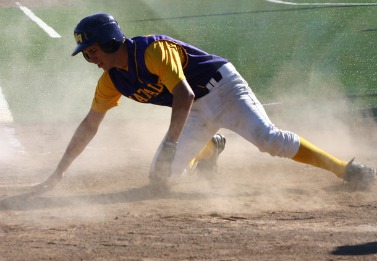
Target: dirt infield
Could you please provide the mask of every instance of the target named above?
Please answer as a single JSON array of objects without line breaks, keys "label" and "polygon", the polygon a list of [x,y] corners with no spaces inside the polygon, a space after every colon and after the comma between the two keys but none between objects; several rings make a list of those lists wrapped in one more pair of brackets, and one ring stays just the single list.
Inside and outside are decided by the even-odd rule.
[{"label": "dirt infield", "polygon": [[[7,143],[0,124],[0,260],[270,260],[377,260],[377,185],[364,192],[351,192],[334,174],[285,159],[273,158],[261,152],[234,133],[222,129],[227,139],[227,145],[220,158],[218,176],[210,182],[197,174],[175,180],[168,190],[157,191],[148,187],[149,164],[168,124],[168,120],[141,122],[127,118],[122,122],[107,117],[95,138],[69,169],[61,183],[53,191],[31,197],[28,193],[33,185],[45,180],[54,170],[79,122],[62,122],[51,124],[37,123],[28,125],[16,122],[13,127],[23,148],[14,148]],[[343,125],[335,121],[330,112],[318,101],[318,114],[305,110],[307,103],[300,99],[302,106],[291,111],[303,113],[293,120],[291,114],[276,122],[302,135],[340,158],[349,160],[355,156],[358,161],[377,167],[377,124],[370,120],[353,120]],[[76,4],[77,0],[26,0],[19,3],[28,7]],[[0,6],[5,8],[15,6],[15,1],[0,0]]]},{"label": "dirt infield", "polygon": [[[55,167],[75,127],[65,125],[65,135],[60,126],[17,126],[18,133],[28,152],[17,154],[13,160],[0,165],[1,178],[0,213],[0,255],[3,260],[336,260],[353,259],[374,260],[377,256],[377,202],[375,198],[376,186],[367,192],[351,192],[332,174],[283,159],[274,158],[260,153],[236,135],[225,131],[228,141],[227,147],[221,156],[219,177],[210,182],[195,175],[180,179],[169,191],[157,192],[148,187],[147,173],[153,150],[148,148],[158,146],[158,140],[139,137],[136,131],[147,126],[120,124],[116,128],[107,122],[102,129],[100,134],[67,173],[67,177],[52,191],[36,197],[23,197],[29,186],[43,180]],[[369,145],[359,144],[360,150],[354,150],[364,162],[373,163],[376,155],[374,148],[377,140],[369,140]],[[125,131],[136,134],[118,140],[108,137],[120,137]]]}]

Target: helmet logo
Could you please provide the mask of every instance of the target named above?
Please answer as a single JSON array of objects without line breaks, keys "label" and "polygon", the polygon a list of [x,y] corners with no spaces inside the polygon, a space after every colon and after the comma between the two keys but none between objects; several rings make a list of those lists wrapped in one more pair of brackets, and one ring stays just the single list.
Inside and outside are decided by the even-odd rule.
[{"label": "helmet logo", "polygon": [[75,32],[74,37],[75,39],[78,44],[83,42],[83,39],[82,34],[76,33]]}]

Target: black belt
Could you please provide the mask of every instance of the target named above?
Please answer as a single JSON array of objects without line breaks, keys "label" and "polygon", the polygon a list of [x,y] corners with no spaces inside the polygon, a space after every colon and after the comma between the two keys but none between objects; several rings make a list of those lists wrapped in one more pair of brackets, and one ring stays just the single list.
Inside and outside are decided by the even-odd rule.
[{"label": "black belt", "polygon": [[223,77],[220,71],[217,71],[209,81],[206,86],[206,87],[210,92],[215,86],[215,85],[223,79]]},{"label": "black belt", "polygon": [[223,78],[221,73],[219,72],[221,71],[218,71],[214,74],[213,79],[217,82],[218,82],[222,80]]}]

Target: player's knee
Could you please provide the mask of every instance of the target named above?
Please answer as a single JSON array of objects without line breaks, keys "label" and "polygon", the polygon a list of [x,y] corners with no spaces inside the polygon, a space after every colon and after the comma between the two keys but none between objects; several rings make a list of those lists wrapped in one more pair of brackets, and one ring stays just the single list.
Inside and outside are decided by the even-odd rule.
[{"label": "player's knee", "polygon": [[299,139],[297,135],[291,132],[285,131],[280,130],[273,126],[271,126],[268,131],[264,132],[263,134],[259,136],[257,144],[258,149],[262,152],[268,153],[272,156],[275,156],[289,158],[293,157],[296,153],[299,145]]}]

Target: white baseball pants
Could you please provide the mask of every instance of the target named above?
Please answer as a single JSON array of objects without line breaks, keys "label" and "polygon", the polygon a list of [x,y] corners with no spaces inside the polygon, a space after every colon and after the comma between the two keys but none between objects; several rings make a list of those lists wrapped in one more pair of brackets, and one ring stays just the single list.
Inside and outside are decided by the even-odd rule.
[{"label": "white baseball pants", "polygon": [[[237,71],[231,63],[227,63],[219,69],[222,75],[222,79],[214,84],[209,93],[203,97],[194,101],[190,114],[178,142],[175,158],[172,164],[172,173],[178,175],[182,174],[189,163],[201,150],[209,141],[214,134],[221,128],[225,128],[234,131],[256,146],[262,152],[266,152],[273,156],[292,158],[297,152],[300,145],[299,138],[295,133],[278,129],[270,120],[261,104],[247,83]],[[156,158],[160,150],[159,147],[152,163],[152,171],[154,166]]]}]

